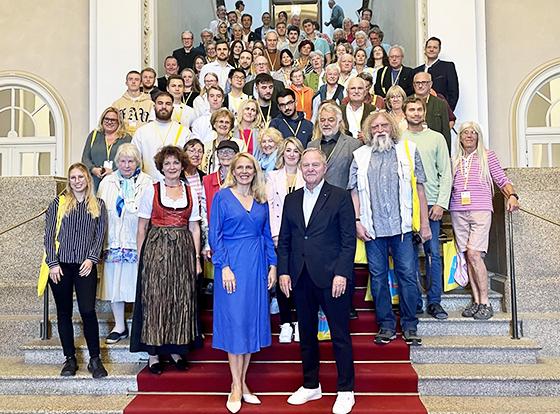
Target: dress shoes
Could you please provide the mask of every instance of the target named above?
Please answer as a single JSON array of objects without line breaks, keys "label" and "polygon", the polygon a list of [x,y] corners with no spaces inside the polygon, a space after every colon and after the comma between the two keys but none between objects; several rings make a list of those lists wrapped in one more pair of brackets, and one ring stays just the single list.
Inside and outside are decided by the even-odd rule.
[{"label": "dress shoes", "polygon": [[175,368],[180,371],[184,371],[188,370],[188,365],[187,361],[183,358],[179,358],[179,359],[173,361]]},{"label": "dress shoes", "polygon": [[226,407],[228,410],[229,411],[234,414],[240,411],[242,404],[241,400],[237,401],[231,401],[231,397],[232,395],[231,392],[228,396],[227,402],[226,403]]},{"label": "dress shoes", "polygon": [[107,377],[108,373],[104,367],[100,357],[94,357],[90,359],[90,360],[87,367],[88,371],[92,374],[92,377],[96,379],[100,378]]},{"label": "dress shoes", "polygon": [[294,393],[288,398],[287,402],[292,405],[301,405],[311,401],[320,399],[322,396],[321,386],[320,385],[316,388],[312,389],[301,387]]},{"label": "dress shoes", "polygon": [[77,361],[75,356],[71,356],[66,358],[66,360],[63,365],[60,375],[64,377],[73,376],[75,376],[78,369]]},{"label": "dress shoes", "polygon": [[343,392],[338,392],[336,400],[333,406],[332,413],[335,414],[347,414],[351,412],[355,402],[354,391],[345,391]]},{"label": "dress shoes", "polygon": [[152,364],[148,364],[148,368],[151,373],[157,375],[161,375],[163,372],[163,366],[160,362],[156,362]]},{"label": "dress shoes", "polygon": [[261,404],[261,400],[254,394],[248,393],[243,393],[242,396],[243,401],[249,404],[254,404],[256,405]]}]

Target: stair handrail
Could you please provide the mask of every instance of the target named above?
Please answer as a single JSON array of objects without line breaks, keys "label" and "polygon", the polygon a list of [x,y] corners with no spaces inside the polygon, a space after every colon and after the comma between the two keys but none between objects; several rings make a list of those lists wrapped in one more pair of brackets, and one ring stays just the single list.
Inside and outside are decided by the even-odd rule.
[{"label": "stair handrail", "polygon": [[[513,221],[513,216],[511,210],[508,213],[508,242],[509,256],[510,278],[511,309],[512,313],[511,321],[512,325],[512,339],[520,339],[518,319],[517,298],[516,285],[515,264],[513,234],[514,236]],[[554,225],[560,227],[560,223],[554,221],[524,208],[519,207],[519,210],[532,216]]]}]

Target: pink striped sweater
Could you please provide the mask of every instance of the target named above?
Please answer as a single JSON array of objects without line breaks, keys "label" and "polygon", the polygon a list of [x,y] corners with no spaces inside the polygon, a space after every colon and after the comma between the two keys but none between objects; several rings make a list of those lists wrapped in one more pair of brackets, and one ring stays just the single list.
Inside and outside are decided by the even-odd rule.
[{"label": "pink striped sweater", "polygon": [[[465,176],[463,172],[463,164],[467,162],[464,160],[459,165],[454,174],[449,211],[462,211],[479,210],[493,211],[492,202],[492,189],[490,184],[480,179],[480,164],[477,154],[473,152],[466,190],[465,187]],[[489,150],[487,152],[489,171],[494,183],[501,189],[507,184],[511,184],[500,164],[496,155],[493,151]],[[471,205],[461,205],[461,193],[464,191],[470,191]]]}]

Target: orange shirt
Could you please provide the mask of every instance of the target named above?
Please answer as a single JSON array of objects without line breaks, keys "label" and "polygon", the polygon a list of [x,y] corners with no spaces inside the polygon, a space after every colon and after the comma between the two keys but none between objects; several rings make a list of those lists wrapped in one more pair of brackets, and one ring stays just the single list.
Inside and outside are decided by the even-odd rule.
[{"label": "orange shirt", "polygon": [[312,103],[314,92],[312,88],[306,86],[302,86],[301,89],[297,89],[294,85],[291,85],[290,88],[295,93],[296,97],[296,110],[299,112],[304,112],[304,115],[307,120],[311,120],[312,116]]}]

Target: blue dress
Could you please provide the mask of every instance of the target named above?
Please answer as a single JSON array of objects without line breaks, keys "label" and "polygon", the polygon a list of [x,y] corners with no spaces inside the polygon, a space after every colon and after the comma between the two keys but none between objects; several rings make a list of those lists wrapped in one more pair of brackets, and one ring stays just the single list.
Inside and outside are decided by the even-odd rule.
[{"label": "blue dress", "polygon": [[[215,267],[213,324],[213,347],[234,354],[257,353],[261,348],[271,345],[271,330],[269,313],[268,282],[268,269],[270,265],[276,265],[276,256],[270,230],[268,205],[254,201],[250,211],[245,210],[241,203],[233,194],[230,188],[221,190],[216,194],[211,207],[209,242],[213,253],[212,260]],[[236,278],[236,291],[229,295],[223,287],[222,278],[222,268],[229,265]]]}]

